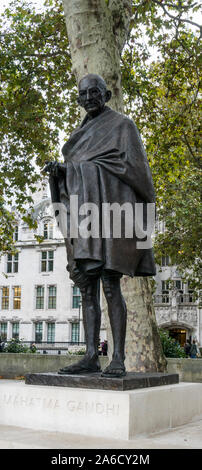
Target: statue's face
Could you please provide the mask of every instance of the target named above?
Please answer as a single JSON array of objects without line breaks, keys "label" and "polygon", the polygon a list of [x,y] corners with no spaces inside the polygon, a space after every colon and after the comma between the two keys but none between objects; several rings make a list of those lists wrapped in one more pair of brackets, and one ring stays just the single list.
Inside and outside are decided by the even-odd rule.
[{"label": "statue's face", "polygon": [[85,110],[91,117],[94,117],[100,113],[104,107],[106,101],[108,100],[106,95],[107,91],[99,82],[99,81],[93,78],[87,78],[82,79],[79,85],[79,95],[78,102]]}]

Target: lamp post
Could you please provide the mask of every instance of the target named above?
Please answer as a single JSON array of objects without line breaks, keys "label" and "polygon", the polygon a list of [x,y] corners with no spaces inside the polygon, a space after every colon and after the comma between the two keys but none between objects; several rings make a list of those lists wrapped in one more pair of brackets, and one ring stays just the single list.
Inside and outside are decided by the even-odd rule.
[{"label": "lamp post", "polygon": [[79,328],[78,341],[80,344],[80,325],[81,317],[80,319],[81,313],[82,300],[80,298],[79,303]]}]

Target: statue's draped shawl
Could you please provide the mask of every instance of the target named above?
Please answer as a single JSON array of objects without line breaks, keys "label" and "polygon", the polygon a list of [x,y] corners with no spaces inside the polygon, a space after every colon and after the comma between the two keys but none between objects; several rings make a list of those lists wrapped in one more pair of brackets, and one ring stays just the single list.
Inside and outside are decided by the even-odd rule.
[{"label": "statue's draped shawl", "polygon": [[[62,151],[66,166],[66,177],[55,178],[51,177],[50,182],[53,202],[63,202],[67,209],[67,225],[69,234],[69,195],[78,195],[78,209],[84,203],[94,203],[101,209],[102,203],[119,204],[130,203],[134,209],[136,202],[151,203],[155,202],[155,196],[151,173],[148,162],[137,127],[132,120],[106,106],[104,111],[95,118],[90,119],[86,116],[80,127],[75,130],[63,147]],[[79,264],[82,260],[100,262],[104,268],[116,271],[131,276],[146,276],[155,274],[155,267],[152,249],[137,249],[136,244],[137,240],[135,235],[131,238],[125,238],[122,230],[120,238],[103,238],[101,229],[102,213],[100,209],[100,230],[98,238],[84,238],[80,236],[71,240],[74,260]],[[80,215],[79,224],[84,217]]]}]

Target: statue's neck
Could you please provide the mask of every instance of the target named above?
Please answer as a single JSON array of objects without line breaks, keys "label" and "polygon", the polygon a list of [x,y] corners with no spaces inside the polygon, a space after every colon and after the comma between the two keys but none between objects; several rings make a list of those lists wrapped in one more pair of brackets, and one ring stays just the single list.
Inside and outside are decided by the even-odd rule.
[{"label": "statue's neck", "polygon": [[106,106],[105,106],[100,110],[98,110],[100,111],[96,113],[92,115],[91,115],[87,113],[87,119],[88,121],[93,119],[100,115],[101,114],[106,110]]}]

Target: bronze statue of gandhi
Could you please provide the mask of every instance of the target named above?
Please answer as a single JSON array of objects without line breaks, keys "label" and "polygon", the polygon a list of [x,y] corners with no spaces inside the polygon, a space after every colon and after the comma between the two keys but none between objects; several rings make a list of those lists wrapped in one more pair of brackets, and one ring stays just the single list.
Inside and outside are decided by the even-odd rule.
[{"label": "bronze statue of gandhi", "polygon": [[133,236],[127,238],[123,229],[117,238],[111,231],[109,237],[104,237],[101,229],[98,237],[82,238],[81,234],[76,238],[71,238],[69,234],[69,202],[71,196],[78,196],[79,205],[86,203],[95,203],[101,211],[103,203],[118,203],[120,207],[129,202],[134,210],[134,228],[135,226],[135,203],[141,203],[145,204],[156,201],[152,178],[149,166],[139,133],[133,121],[126,116],[113,110],[105,104],[111,99],[111,91],[109,91],[103,78],[95,74],[88,74],[79,81],[79,89],[78,104],[85,109],[86,115],[80,126],[73,133],[63,147],[64,163],[54,162],[49,162],[44,170],[50,174],[50,187],[53,202],[61,202],[67,207],[67,235],[65,239],[68,263],[67,268],[70,277],[80,289],[82,298],[83,321],[86,341],[86,355],[77,363],[59,370],[59,374],[76,374],[101,372],[98,353],[101,319],[100,296],[99,284],[101,280],[107,304],[113,340],[113,352],[111,361],[101,374],[104,377],[123,377],[126,373],[124,362],[125,358],[125,344],[127,313],[126,303],[122,295],[120,282],[123,275],[136,276],[150,276],[155,275],[155,266],[152,248],[138,249],[137,244],[137,237],[134,229]]}]

